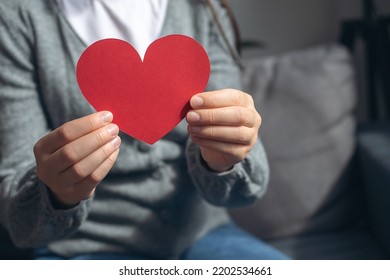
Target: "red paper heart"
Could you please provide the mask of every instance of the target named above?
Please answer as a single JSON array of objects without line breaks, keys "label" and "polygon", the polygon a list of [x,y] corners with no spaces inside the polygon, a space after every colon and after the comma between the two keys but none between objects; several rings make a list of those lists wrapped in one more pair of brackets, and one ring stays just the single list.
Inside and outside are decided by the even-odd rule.
[{"label": "red paper heart", "polygon": [[169,35],[153,42],[148,48],[143,62],[135,49],[127,42],[116,39],[106,39],[98,41],[87,48],[79,59],[76,72],[79,86],[83,94],[90,104],[98,111],[107,110],[112,112],[114,116],[114,121],[122,131],[131,136],[147,143],[152,144],[159,140],[175,127],[183,119],[190,108],[189,101],[193,95],[204,91],[207,85],[210,73],[210,63],[207,54],[201,45],[192,38],[182,35]]}]

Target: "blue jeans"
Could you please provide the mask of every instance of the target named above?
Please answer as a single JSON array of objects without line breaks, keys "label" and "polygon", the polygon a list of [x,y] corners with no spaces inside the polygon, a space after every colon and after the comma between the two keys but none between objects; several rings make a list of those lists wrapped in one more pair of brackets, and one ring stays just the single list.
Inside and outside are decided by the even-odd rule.
[{"label": "blue jeans", "polygon": [[[274,248],[239,228],[233,224],[226,224],[212,231],[196,242],[184,252],[180,258],[182,260],[285,260],[289,258]],[[135,254],[127,253],[94,253],[92,254],[86,254],[75,256],[69,259],[78,260],[147,260],[147,258]],[[35,259],[48,260],[63,260],[64,258],[48,251],[47,249],[38,249],[35,253]]]}]

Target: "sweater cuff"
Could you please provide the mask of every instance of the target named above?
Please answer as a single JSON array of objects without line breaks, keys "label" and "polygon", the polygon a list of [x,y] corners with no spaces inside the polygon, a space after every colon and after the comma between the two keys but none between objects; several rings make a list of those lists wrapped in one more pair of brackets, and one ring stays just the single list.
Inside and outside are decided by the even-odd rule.
[{"label": "sweater cuff", "polygon": [[31,170],[24,178],[23,190],[14,198],[10,206],[8,217],[9,228],[12,238],[17,246],[22,247],[37,247],[47,245],[49,242],[67,237],[77,231],[81,224],[87,218],[90,200],[81,202],[76,206],[70,209],[59,209],[55,208],[52,202],[50,191],[46,185],[36,177],[35,170]]},{"label": "sweater cuff", "polygon": [[57,206],[52,193],[48,186],[47,186],[42,182],[38,180],[37,187],[42,196],[42,202],[45,206],[44,210],[44,214],[54,219],[61,218],[65,218],[68,216],[77,216],[81,215],[80,218],[82,219],[84,215],[85,210],[88,208],[89,202],[93,198],[87,199],[89,200],[82,201],[73,207],[69,208],[62,208]]},{"label": "sweater cuff", "polygon": [[263,186],[254,183],[253,176],[249,167],[251,166],[250,159],[245,159],[241,162],[234,165],[233,168],[227,171],[219,173],[211,171],[205,164],[202,159],[199,146],[193,143],[189,140],[187,147],[187,162],[189,173],[193,182],[200,192],[205,200],[214,205],[228,207],[237,207],[251,204],[259,197],[262,192]]}]

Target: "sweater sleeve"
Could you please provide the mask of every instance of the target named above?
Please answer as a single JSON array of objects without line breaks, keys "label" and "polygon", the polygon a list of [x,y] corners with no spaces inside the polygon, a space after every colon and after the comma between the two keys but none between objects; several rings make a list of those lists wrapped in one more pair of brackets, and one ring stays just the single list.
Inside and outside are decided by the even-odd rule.
[{"label": "sweater sleeve", "polygon": [[[210,203],[218,206],[233,207],[245,206],[253,203],[265,192],[269,178],[269,166],[263,146],[260,140],[258,141],[245,160],[235,165],[233,169],[227,172],[219,173],[215,173],[208,169],[202,159],[199,147],[188,139],[187,148],[187,163],[192,180],[204,198]],[[240,70],[234,61],[219,30],[214,22],[210,13],[209,31],[207,49],[209,55],[211,66],[211,75],[207,91],[226,88],[242,89]],[[212,1],[220,19],[222,25],[232,46],[234,46],[234,36],[227,13],[221,6],[218,1]]]},{"label": "sweater sleeve", "polygon": [[1,114],[0,125],[0,220],[1,226],[5,227],[17,247],[31,247],[42,246],[54,240],[67,236],[75,231],[86,216],[88,202],[83,202],[73,209],[65,210],[55,209],[51,202],[49,189],[35,176],[35,159],[33,153],[33,147],[37,140],[49,131],[49,125],[39,96],[39,80],[34,59],[34,51],[33,29],[29,22],[29,18],[20,7],[13,6],[12,1],[5,1],[0,3],[0,110]]}]

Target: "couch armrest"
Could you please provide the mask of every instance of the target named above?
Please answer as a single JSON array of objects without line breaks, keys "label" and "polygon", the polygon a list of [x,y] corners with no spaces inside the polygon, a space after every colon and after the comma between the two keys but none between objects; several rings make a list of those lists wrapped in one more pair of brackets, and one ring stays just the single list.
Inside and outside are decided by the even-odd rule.
[{"label": "couch armrest", "polygon": [[364,183],[364,188],[369,206],[369,211],[371,227],[375,236],[390,255],[390,221],[389,217],[390,211],[390,122],[383,122],[381,123],[375,123],[365,124],[360,127],[358,131],[358,157],[362,172]]}]

